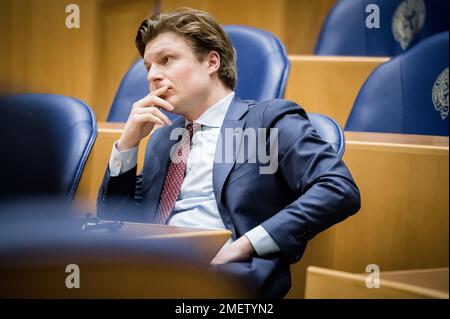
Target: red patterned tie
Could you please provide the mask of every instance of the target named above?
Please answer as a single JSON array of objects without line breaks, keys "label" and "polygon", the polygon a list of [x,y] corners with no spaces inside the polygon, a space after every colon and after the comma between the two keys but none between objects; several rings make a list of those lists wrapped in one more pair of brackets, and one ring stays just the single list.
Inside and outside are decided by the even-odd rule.
[{"label": "red patterned tie", "polygon": [[171,160],[165,180],[163,189],[157,213],[155,217],[155,223],[164,225],[174,207],[179,194],[184,177],[186,168],[186,166],[190,151],[192,138],[194,129],[192,123],[188,123],[184,132],[181,140],[175,153],[171,155]]}]

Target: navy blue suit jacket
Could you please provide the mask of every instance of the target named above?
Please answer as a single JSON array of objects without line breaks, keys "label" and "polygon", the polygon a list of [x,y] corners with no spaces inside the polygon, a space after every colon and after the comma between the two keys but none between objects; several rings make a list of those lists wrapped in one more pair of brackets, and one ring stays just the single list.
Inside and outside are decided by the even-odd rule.
[{"label": "navy blue suit jacket", "polygon": [[[264,165],[259,161],[249,160],[247,156],[237,161],[240,148],[233,148],[233,161],[215,161],[213,168],[213,187],[219,211],[225,225],[233,234],[233,239],[237,239],[246,232],[259,225],[263,226],[280,247],[281,251],[265,257],[256,256],[247,261],[230,263],[219,266],[221,270],[249,280],[260,297],[283,297],[290,288],[290,264],[300,259],[309,240],[318,233],[358,211],[360,207],[359,191],[345,165],[329,144],[321,140],[311,125],[304,110],[295,103],[280,99],[262,102],[244,101],[235,96],[225,117],[221,130],[221,139],[226,136],[225,129],[238,129],[278,128],[278,168],[274,174],[261,174],[259,168]],[[158,206],[169,161],[170,148],[178,141],[169,138],[173,127],[183,127],[185,118],[180,118],[170,126],[162,127],[154,132],[148,143],[142,175],[136,177],[136,168],[117,177],[110,177],[107,169],[99,194],[97,214],[102,218],[147,222],[152,222]],[[243,137],[237,134],[237,146]],[[217,143],[223,147],[226,143]]]}]

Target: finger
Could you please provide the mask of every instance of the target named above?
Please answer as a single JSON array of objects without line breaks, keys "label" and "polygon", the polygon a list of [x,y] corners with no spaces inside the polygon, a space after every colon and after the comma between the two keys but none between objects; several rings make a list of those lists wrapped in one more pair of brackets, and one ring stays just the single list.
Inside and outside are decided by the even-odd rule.
[{"label": "finger", "polygon": [[167,101],[157,96],[148,96],[136,102],[133,106],[133,108],[146,107],[153,106],[157,107],[161,107],[165,109],[170,112],[171,111],[173,111],[174,107]]},{"label": "finger", "polygon": [[168,87],[166,86],[162,86],[156,90],[152,91],[142,98],[140,100],[136,101],[136,103],[142,100],[152,96],[159,96],[163,94],[167,91]]},{"label": "finger", "polygon": [[220,259],[214,258],[210,263],[211,265],[216,266],[222,264],[224,263],[219,260]]},{"label": "finger", "polygon": [[140,123],[147,122],[162,125],[162,126],[166,125],[161,119],[156,116],[152,114],[136,114],[135,117],[135,121]]},{"label": "finger", "polygon": [[150,92],[145,96],[144,95],[144,99],[146,97],[155,95],[158,96],[164,93],[168,88],[167,86],[163,86],[159,88]]},{"label": "finger", "polygon": [[168,125],[172,125],[172,123],[170,119],[161,111],[156,107],[152,107],[154,106],[150,107],[146,107],[136,108],[134,111],[135,114],[152,114],[163,120],[164,123]]},{"label": "finger", "polygon": [[151,92],[150,92],[148,96],[159,96],[163,94],[167,91],[168,87],[167,86],[163,86],[159,88]]}]

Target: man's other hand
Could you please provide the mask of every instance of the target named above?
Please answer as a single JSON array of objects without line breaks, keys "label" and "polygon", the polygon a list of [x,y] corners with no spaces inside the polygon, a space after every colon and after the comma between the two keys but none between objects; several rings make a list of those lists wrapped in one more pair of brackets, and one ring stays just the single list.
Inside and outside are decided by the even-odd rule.
[{"label": "man's other hand", "polygon": [[226,263],[231,262],[241,261],[249,259],[254,253],[255,251],[251,243],[247,237],[244,235],[232,243],[222,248],[214,258],[211,262],[212,265],[217,265]]}]

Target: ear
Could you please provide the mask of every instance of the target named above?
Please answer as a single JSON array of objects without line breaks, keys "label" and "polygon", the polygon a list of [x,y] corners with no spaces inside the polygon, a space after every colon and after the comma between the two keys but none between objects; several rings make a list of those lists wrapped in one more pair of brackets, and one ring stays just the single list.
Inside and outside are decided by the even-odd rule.
[{"label": "ear", "polygon": [[208,63],[208,67],[210,74],[211,74],[218,71],[220,67],[220,56],[216,51],[212,51],[208,53],[207,58]]}]

